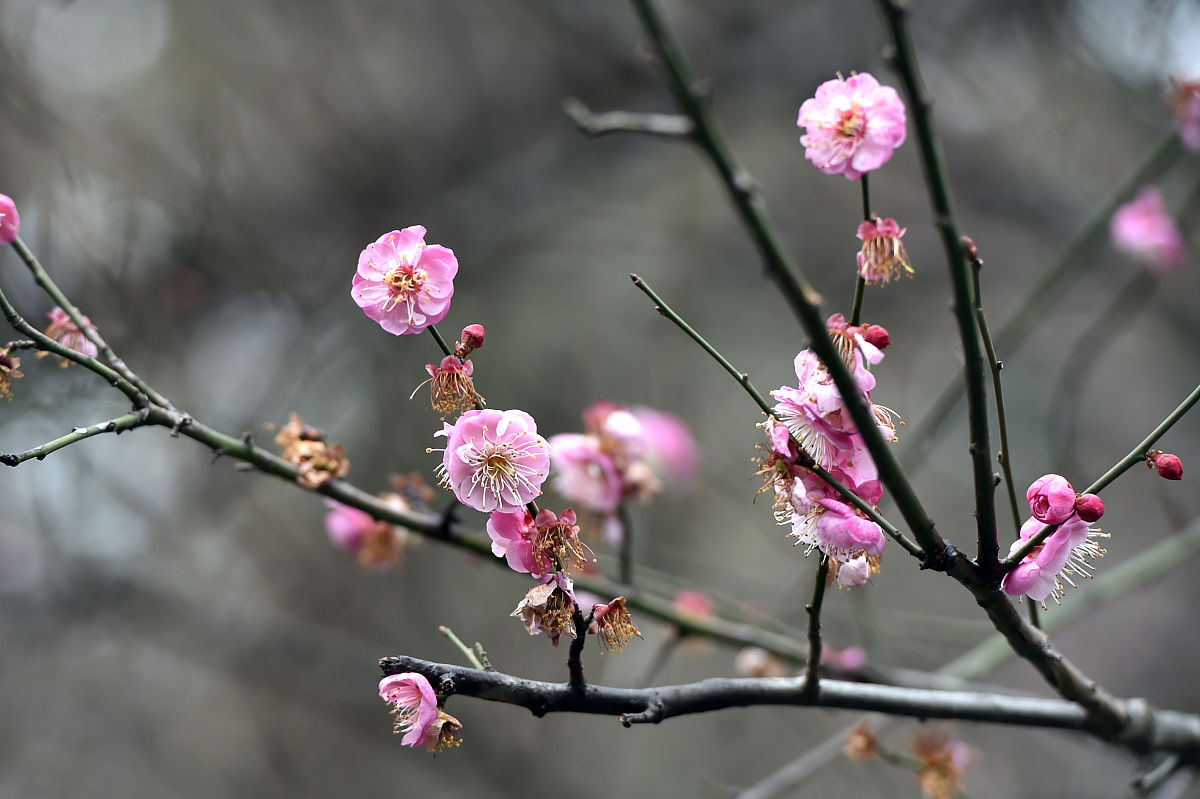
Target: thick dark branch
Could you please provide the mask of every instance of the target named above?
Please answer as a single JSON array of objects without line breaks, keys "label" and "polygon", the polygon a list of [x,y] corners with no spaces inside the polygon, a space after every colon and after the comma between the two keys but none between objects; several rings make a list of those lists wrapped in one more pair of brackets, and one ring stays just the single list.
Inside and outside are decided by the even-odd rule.
[{"label": "thick dark branch", "polygon": [[1117,734],[1108,736],[1091,727],[1084,710],[1072,702],[966,691],[939,691],[824,680],[819,695],[804,691],[804,677],[771,679],[717,678],[688,684],[639,689],[614,688],[590,685],[580,691],[566,683],[551,683],[522,679],[514,676],[399,656],[380,659],[383,674],[410,672],[422,673],[432,684],[447,687],[456,694],[522,706],[540,717],[556,711],[618,716],[623,724],[660,721],[679,716],[730,708],[764,705],[794,705],[881,712],[899,716],[961,720],[1046,728],[1083,730],[1136,751],[1168,751],[1195,758],[1200,750],[1200,716],[1152,709],[1141,700],[1125,701],[1126,715],[1137,721]]},{"label": "thick dark branch", "polygon": [[695,127],[692,120],[685,116],[668,114],[637,113],[625,111],[593,112],[582,102],[575,98],[567,98],[562,105],[564,111],[582,132],[591,137],[597,137],[615,133],[636,133],[667,138],[678,138],[685,139],[691,137]]}]

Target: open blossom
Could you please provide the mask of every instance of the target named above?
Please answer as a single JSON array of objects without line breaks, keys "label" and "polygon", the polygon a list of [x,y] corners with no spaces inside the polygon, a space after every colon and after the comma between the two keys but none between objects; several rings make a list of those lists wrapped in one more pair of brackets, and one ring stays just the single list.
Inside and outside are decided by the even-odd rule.
[{"label": "open blossom", "polygon": [[1178,123],[1181,141],[1189,150],[1200,151],[1200,81],[1171,78],[1171,104]]},{"label": "open blossom", "polygon": [[458,269],[458,262],[452,251],[442,246],[424,244],[425,228],[418,225],[385,234],[361,252],[352,287],[352,297],[368,316],[388,332],[396,335],[418,333],[442,320],[448,313],[453,293],[453,281]]},{"label": "open blossom", "polygon": [[[1072,576],[1089,579],[1094,568],[1091,562],[1105,555],[1105,550],[1099,547],[1097,539],[1109,536],[1093,527],[1074,513],[1064,522],[1056,526],[1054,532],[1028,554],[1016,567],[1006,574],[1001,583],[1002,590],[1013,596],[1025,595],[1041,603],[1049,596],[1060,604],[1064,593],[1063,581],[1075,587]],[[1013,542],[1009,552],[1010,557],[1045,526],[1044,522],[1031,517],[1022,526],[1018,540]]]},{"label": "open blossom", "polygon": [[15,241],[19,234],[20,218],[14,201],[8,195],[0,194],[0,243],[10,244]]},{"label": "open blossom", "polygon": [[573,617],[577,606],[572,581],[561,572],[544,575],[541,583],[530,589],[510,616],[520,618],[531,636],[545,632],[556,647],[561,636],[566,634],[573,638],[577,637]]},{"label": "open blossom", "polygon": [[871,285],[889,282],[904,275],[911,277],[914,272],[909,261],[907,252],[901,240],[907,228],[901,228],[895,220],[890,218],[885,219],[875,216],[873,220],[860,222],[856,235],[863,242],[862,247],[856,258],[859,276]]},{"label": "open blossom", "polygon": [[[77,352],[90,357],[96,357],[98,350],[96,345],[90,340],[61,307],[56,306],[47,315],[50,322],[44,332],[46,336]],[[86,316],[81,315],[81,320],[87,328],[95,330],[95,327]],[[62,366],[66,367],[71,362],[62,357]],[[44,357],[47,353],[40,350],[38,357]]]},{"label": "open blossom", "polygon": [[413,747],[424,745],[429,750],[434,752],[459,745],[460,741],[457,732],[463,727],[459,721],[439,708],[432,686],[423,675],[413,672],[385,676],[379,683],[379,695],[391,706],[394,719],[394,734],[405,734],[401,741],[402,745]]},{"label": "open blossom", "polygon": [[[325,503],[328,509],[325,520],[326,530],[330,539],[337,547],[356,554],[363,566],[378,569],[385,569],[399,561],[405,550],[415,539],[407,529],[376,519],[365,511],[326,498]],[[381,496],[385,502],[400,509],[411,509],[411,504],[400,494],[388,493]]]},{"label": "open blossom", "polygon": [[1140,190],[1136,198],[1118,209],[1110,220],[1110,232],[1116,246],[1143,263],[1153,271],[1162,274],[1173,272],[1181,265],[1184,254],[1184,239],[1176,223],[1167,212],[1162,195],[1155,186],[1146,186]]},{"label": "open blossom", "polygon": [[894,149],[902,144],[906,137],[905,106],[893,88],[880,85],[869,73],[857,73],[846,79],[840,78],[827,81],[817,88],[815,95],[800,106],[798,125],[806,129],[806,134],[799,139],[805,147],[805,157],[826,174],[841,174],[850,179],[859,179],[864,173],[882,167],[891,157]]},{"label": "open blossom", "polygon": [[566,498],[592,511],[603,513],[615,512],[624,497],[624,486],[619,472],[612,458],[604,450],[598,436],[568,433],[553,436],[548,440],[552,450],[555,469],[554,488]]},{"label": "open blossom", "polygon": [[518,510],[538,496],[549,471],[550,453],[549,445],[537,432],[536,424],[530,415],[520,410],[487,410],[468,410],[452,426],[447,424],[436,434],[447,438],[439,473],[443,484],[452,491],[462,504],[484,512]]},{"label": "open blossom", "polygon": [[498,557],[505,557],[510,568],[521,573],[534,573],[539,567],[533,555],[533,541],[538,531],[532,516],[525,507],[512,511],[492,511],[486,526],[491,542],[492,553]]}]

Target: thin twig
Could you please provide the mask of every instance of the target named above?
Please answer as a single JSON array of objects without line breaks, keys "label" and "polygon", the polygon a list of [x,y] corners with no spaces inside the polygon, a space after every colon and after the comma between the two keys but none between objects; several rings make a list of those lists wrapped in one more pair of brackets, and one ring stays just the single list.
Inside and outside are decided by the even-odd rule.
[{"label": "thin twig", "polygon": [[593,112],[581,101],[575,98],[566,98],[562,104],[563,110],[582,132],[591,137],[598,137],[614,133],[635,133],[667,138],[690,138],[695,128],[691,120],[684,116],[671,114],[639,113],[625,111]]},{"label": "thin twig", "polygon": [[484,665],[473,650],[465,645],[459,637],[454,633],[452,629],[446,626],[439,626],[438,629],[467,659],[473,668],[480,669],[485,669]]},{"label": "thin twig", "polygon": [[830,564],[829,555],[823,555],[815,575],[812,599],[806,609],[809,618],[808,633],[808,658],[804,676],[803,691],[816,696],[820,690],[820,678],[822,647],[820,617]]},{"label": "thin twig", "polygon": [[146,424],[147,410],[141,409],[110,420],[86,427],[74,428],[70,433],[18,454],[0,453],[0,464],[14,467],[31,459],[42,460],[47,456],[61,449],[83,440],[97,435],[109,433],[119,434]]},{"label": "thin twig", "polygon": [[[862,307],[864,300],[866,280],[860,272],[856,277],[855,288],[849,322],[851,326],[858,325],[861,320]],[[864,173],[859,180],[862,204],[862,213],[864,221],[871,221],[871,210],[868,174]]]}]

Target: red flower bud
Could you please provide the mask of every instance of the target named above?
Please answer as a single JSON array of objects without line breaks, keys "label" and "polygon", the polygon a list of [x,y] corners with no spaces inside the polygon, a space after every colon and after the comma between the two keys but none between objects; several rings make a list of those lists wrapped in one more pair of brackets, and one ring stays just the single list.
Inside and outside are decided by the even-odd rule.
[{"label": "red flower bud", "polygon": [[871,344],[882,351],[890,345],[890,336],[888,332],[884,327],[874,324],[862,325],[862,333],[864,340]]},{"label": "red flower bud", "polygon": [[1152,462],[1153,467],[1161,477],[1171,480],[1181,480],[1183,473],[1183,466],[1181,461],[1176,455],[1157,451],[1149,455]]},{"label": "red flower bud", "polygon": [[1101,518],[1104,512],[1104,505],[1100,497],[1094,494],[1084,494],[1077,497],[1075,505],[1075,511],[1082,520],[1089,523],[1095,522]]},{"label": "red flower bud", "polygon": [[461,340],[456,348],[457,355],[464,356],[476,349],[482,348],[485,340],[485,329],[483,325],[477,324],[474,324],[464,327],[461,333]]}]

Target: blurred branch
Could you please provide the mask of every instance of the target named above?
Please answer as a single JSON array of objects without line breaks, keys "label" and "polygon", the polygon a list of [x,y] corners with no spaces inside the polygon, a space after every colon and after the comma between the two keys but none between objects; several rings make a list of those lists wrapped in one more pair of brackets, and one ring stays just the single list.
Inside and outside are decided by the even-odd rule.
[{"label": "blurred branch", "polygon": [[[1030,290],[1012,317],[1000,330],[995,338],[995,351],[1012,356],[1021,346],[1045,310],[1054,304],[1076,276],[1089,264],[1106,239],[1109,220],[1118,207],[1142,184],[1155,180],[1176,162],[1183,152],[1177,132],[1172,130],[1165,134],[1157,146],[1090,217],[1053,263],[1044,271],[1041,278]],[[926,463],[929,449],[950,417],[962,396],[963,384],[954,379],[944,387],[921,419],[911,426],[905,438],[905,447],[899,460],[907,470]]]},{"label": "blurred branch", "polygon": [[380,667],[385,675],[416,671],[438,686],[448,686],[454,694],[521,706],[539,716],[559,712],[617,715],[623,724],[654,723],[675,717],[736,707],[788,705],[876,711],[898,716],[963,720],[1023,726],[1084,731],[1115,744],[1140,752],[1163,751],[1177,753],[1186,758],[1196,758],[1200,743],[1200,716],[1150,708],[1142,699],[1124,702],[1126,714],[1139,722],[1119,735],[1110,735],[1092,726],[1086,712],[1074,702],[964,691],[940,691],[825,680],[818,695],[803,691],[805,678],[715,678],[693,683],[642,689],[616,688],[592,685],[581,691],[567,683],[549,683],[402,656],[381,658]]},{"label": "blurred branch", "polygon": [[687,138],[693,135],[694,126],[691,120],[685,116],[666,114],[638,113],[623,111],[593,112],[581,101],[575,98],[566,98],[562,105],[564,111],[581,131],[592,138],[615,133],[636,133],[669,138]]}]

